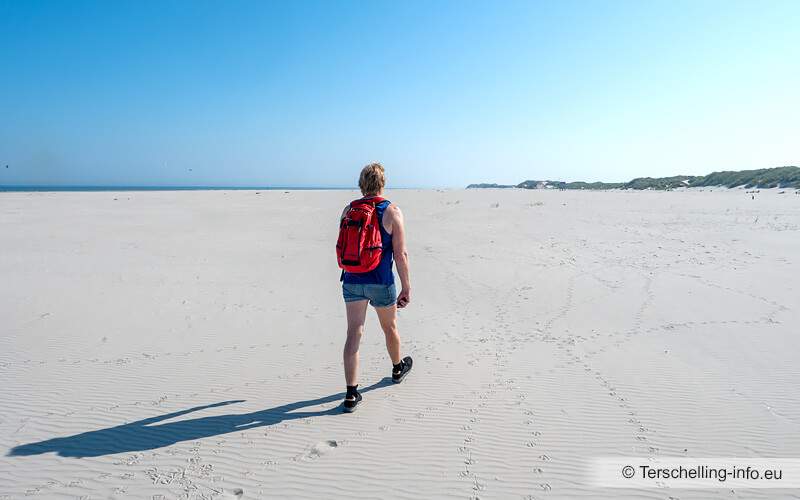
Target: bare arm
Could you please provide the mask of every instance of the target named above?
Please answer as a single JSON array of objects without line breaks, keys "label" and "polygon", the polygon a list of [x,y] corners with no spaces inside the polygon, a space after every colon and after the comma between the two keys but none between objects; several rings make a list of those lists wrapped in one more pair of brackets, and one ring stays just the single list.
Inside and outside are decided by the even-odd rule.
[{"label": "bare arm", "polygon": [[384,227],[392,236],[392,242],[394,257],[402,288],[398,295],[397,308],[402,308],[410,302],[410,265],[405,242],[404,222],[402,214],[399,208],[392,204],[387,209],[384,216]]}]

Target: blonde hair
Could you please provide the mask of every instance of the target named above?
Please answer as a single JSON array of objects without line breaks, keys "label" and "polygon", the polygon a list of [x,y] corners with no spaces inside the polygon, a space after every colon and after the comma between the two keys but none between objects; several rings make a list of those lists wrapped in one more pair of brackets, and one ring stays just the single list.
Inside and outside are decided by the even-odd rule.
[{"label": "blonde hair", "polygon": [[363,195],[374,194],[378,195],[382,193],[385,185],[385,169],[378,161],[367,165],[362,169],[359,180],[359,187]]}]

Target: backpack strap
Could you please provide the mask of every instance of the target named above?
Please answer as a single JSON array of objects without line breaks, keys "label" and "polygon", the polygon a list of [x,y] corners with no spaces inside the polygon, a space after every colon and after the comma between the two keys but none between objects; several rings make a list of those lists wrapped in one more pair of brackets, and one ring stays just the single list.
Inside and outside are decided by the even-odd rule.
[{"label": "backpack strap", "polygon": [[375,206],[387,201],[389,201],[384,198],[380,197],[373,197],[375,198],[363,199],[363,198],[355,200],[349,204],[352,208],[360,204],[371,204]]}]

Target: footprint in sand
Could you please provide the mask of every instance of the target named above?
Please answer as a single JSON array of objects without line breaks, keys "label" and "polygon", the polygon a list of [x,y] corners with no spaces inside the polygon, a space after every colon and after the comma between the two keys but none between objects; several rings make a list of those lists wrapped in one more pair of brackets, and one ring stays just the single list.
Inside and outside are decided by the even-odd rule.
[{"label": "footprint in sand", "polygon": [[316,459],[328,454],[339,446],[346,444],[346,441],[326,440],[317,443],[310,447],[310,449],[305,453],[296,458],[302,460],[305,459]]},{"label": "footprint in sand", "polygon": [[219,498],[223,500],[234,500],[242,498],[243,494],[243,490],[240,488],[235,488],[231,489],[226,489],[222,491],[220,495],[215,498]]}]

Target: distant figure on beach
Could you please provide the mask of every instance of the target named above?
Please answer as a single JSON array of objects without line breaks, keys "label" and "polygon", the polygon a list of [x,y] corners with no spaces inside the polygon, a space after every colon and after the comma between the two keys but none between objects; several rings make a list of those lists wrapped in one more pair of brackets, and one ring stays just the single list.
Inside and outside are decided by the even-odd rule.
[{"label": "distant figure on beach", "polygon": [[[412,357],[401,357],[401,343],[396,323],[397,308],[404,308],[410,301],[410,266],[405,243],[404,222],[400,209],[389,201],[381,198],[385,185],[385,168],[379,163],[371,163],[362,169],[359,180],[359,187],[364,197],[354,201],[345,208],[340,217],[340,241],[337,245],[337,254],[342,271],[343,291],[347,320],[347,335],[343,355],[347,391],[344,403],[344,412],[354,412],[362,397],[357,390],[358,354],[369,303],[375,308],[381,326],[385,334],[386,346],[393,365],[392,378],[393,383],[401,383],[412,368]],[[353,241],[358,241],[362,242],[355,243],[358,257],[366,259],[374,253],[370,248],[380,249],[380,259],[374,268],[365,272],[347,272],[348,264],[353,264]],[[369,248],[364,247],[362,233],[368,234],[370,226],[369,222],[377,220],[379,232],[372,229],[376,240]],[[401,284],[401,292],[397,295],[392,268],[395,261]],[[343,257],[343,247],[348,247],[349,241],[349,261],[347,256]],[[366,264],[361,263],[363,268],[376,263]],[[345,236],[354,234],[356,239]],[[351,270],[361,268],[350,266]]]}]

